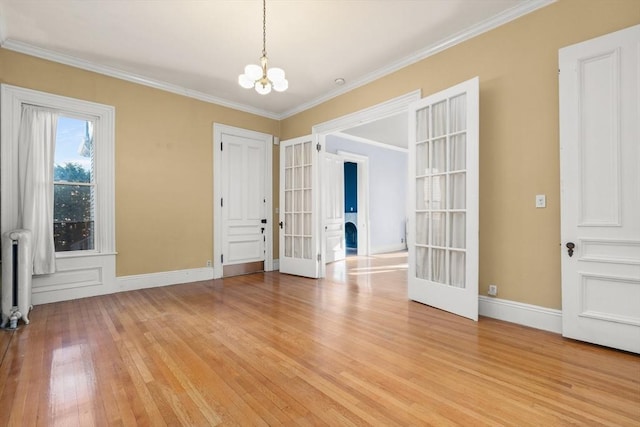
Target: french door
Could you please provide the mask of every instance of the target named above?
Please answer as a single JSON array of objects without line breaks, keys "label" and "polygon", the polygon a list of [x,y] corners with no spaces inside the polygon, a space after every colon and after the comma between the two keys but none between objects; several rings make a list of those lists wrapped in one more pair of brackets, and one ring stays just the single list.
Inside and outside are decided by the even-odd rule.
[{"label": "french door", "polygon": [[408,248],[408,295],[410,299],[454,313],[474,320],[478,318],[478,112],[478,77],[472,79],[416,102],[409,109],[409,165]]},{"label": "french door", "polygon": [[318,225],[319,219],[317,204],[317,176],[318,152],[311,136],[281,141],[280,152],[280,213],[279,268],[281,273],[317,278],[319,273]]},{"label": "french door", "polygon": [[611,34],[561,49],[559,53],[560,79],[561,236],[563,336],[640,353],[640,100],[640,24]]}]

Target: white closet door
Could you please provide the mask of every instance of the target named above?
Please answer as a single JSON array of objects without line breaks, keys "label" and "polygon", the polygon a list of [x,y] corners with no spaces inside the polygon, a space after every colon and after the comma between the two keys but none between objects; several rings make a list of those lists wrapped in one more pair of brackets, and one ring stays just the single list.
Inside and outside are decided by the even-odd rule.
[{"label": "white closet door", "polygon": [[408,298],[475,320],[478,316],[478,82],[478,77],[418,101],[410,107],[409,176],[409,226],[408,231],[409,261]]}]

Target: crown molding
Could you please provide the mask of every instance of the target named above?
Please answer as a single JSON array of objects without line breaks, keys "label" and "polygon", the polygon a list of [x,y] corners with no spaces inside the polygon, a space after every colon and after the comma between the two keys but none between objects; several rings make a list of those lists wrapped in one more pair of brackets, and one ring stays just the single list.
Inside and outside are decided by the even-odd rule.
[{"label": "crown molding", "polygon": [[337,132],[330,135],[346,140],[364,144],[390,150],[406,153],[408,153],[408,148],[398,146],[381,142],[367,138],[352,135],[342,132]]},{"label": "crown molding", "polygon": [[1,47],[13,51],[85,70],[94,72],[119,79],[188,97],[210,103],[234,109],[272,119],[279,120],[280,116],[271,112],[246,105],[233,102],[197,91],[193,90],[177,85],[149,78],[144,76],[88,61],[38,47],[22,42],[10,39],[7,39],[0,44]]},{"label": "crown molding", "polygon": [[0,45],[2,45],[5,39],[6,33],[6,25],[5,16],[2,3],[0,3]]},{"label": "crown molding", "polygon": [[365,75],[358,79],[339,88],[321,97],[300,105],[281,114],[280,119],[287,118],[321,104],[340,95],[367,84],[417,62],[498,27],[557,1],[558,0],[532,0],[513,7],[491,18],[437,42],[400,60]]},{"label": "crown molding", "polygon": [[0,8],[0,47],[20,53],[94,72],[116,78],[222,106],[276,120],[281,120],[302,112],[394,72],[507,23],[520,17],[553,3],[558,0],[530,0],[505,11],[498,15],[433,44],[400,60],[367,74],[340,88],[282,113],[276,113],[231,101],[187,88],[96,63],[34,46],[26,43],[6,38],[6,26],[3,13]]}]

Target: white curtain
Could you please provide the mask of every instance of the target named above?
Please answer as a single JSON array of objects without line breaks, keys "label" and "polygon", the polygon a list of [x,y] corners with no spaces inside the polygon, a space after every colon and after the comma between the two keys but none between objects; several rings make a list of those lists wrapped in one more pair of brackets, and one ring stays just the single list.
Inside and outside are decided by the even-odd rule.
[{"label": "white curtain", "polygon": [[18,219],[20,227],[32,231],[33,241],[33,274],[49,274],[55,272],[55,250],[53,236],[53,175],[57,116],[54,112],[33,106],[23,105],[18,140],[18,184],[19,188]]}]

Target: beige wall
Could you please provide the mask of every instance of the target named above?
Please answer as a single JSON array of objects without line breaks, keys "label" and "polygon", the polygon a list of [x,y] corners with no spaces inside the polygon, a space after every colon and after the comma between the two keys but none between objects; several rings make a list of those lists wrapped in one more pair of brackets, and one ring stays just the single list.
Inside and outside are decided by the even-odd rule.
[{"label": "beige wall", "polygon": [[[310,133],[312,126],[370,106],[417,89],[425,96],[475,76],[480,76],[480,293],[486,295],[489,283],[497,283],[500,298],[558,309],[561,305],[560,272],[560,204],[558,120],[558,49],[591,38],[640,23],[640,0],[561,0],[556,3],[346,94],[282,121],[281,136],[285,139]],[[535,194],[547,194],[547,209],[534,209]]]},{"label": "beige wall", "polygon": [[0,82],[37,90],[114,106],[116,110],[116,221],[117,275],[121,276],[204,267],[207,260],[212,259],[213,245],[213,173],[212,130],[214,122],[279,135],[279,122],[272,120],[67,66],[0,49]]},{"label": "beige wall", "polygon": [[[480,79],[480,292],[485,295],[489,283],[498,284],[500,298],[560,309],[560,236],[557,51],[561,47],[640,23],[640,0],[562,0],[540,10],[309,110],[279,122],[89,72],[0,49],[0,82],[116,106],[116,192],[117,272],[119,276],[203,267],[212,256],[212,124],[216,122],[280,136],[284,139],[309,134],[313,125],[365,108],[417,89],[427,95],[477,75]],[[274,146],[274,208],[278,200],[278,149]],[[547,194],[547,209],[534,209],[534,195]],[[277,259],[277,239],[274,254]]]}]

